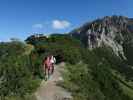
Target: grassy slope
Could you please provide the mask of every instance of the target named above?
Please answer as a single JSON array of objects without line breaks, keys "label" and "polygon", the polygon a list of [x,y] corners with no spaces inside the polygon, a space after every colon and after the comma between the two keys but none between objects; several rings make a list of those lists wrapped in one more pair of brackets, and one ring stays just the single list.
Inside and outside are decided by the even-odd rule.
[{"label": "grassy slope", "polygon": [[[94,81],[92,78],[93,77],[91,73],[91,70],[88,70],[87,65],[82,63],[75,65],[67,65],[66,68],[66,72],[64,73],[64,77],[65,81],[62,86],[72,92],[74,99],[75,100],[89,100],[87,99],[94,100],[103,100],[106,99],[104,100],[108,99],[103,96],[106,95],[101,93],[103,93],[99,88],[99,84],[97,80]],[[119,85],[122,90],[124,94],[132,98],[130,99],[132,100],[133,98],[133,88],[129,83],[124,80],[124,78],[117,73],[117,74],[112,71],[112,74],[115,76],[112,76]],[[108,100],[116,100],[116,97],[115,99],[111,99],[111,98]],[[106,80],[105,82],[107,82]],[[110,88],[112,88],[111,86]],[[118,89],[117,87],[116,89]]]},{"label": "grassy slope", "polygon": [[129,96],[133,99],[133,86],[130,85],[133,84],[128,82],[123,78],[125,77],[123,77],[117,72],[113,70],[112,71],[112,72],[115,78],[116,79],[123,90],[124,93]]}]

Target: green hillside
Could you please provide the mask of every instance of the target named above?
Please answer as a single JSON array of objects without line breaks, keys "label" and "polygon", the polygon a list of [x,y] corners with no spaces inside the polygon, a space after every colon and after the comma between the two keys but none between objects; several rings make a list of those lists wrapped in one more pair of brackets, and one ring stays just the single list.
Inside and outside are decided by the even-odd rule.
[{"label": "green hillside", "polygon": [[35,98],[31,95],[35,92],[41,81],[41,80],[45,78],[42,67],[42,61],[45,56],[52,54],[56,57],[58,64],[62,61],[66,62],[65,72],[63,75],[65,81],[59,84],[72,93],[74,100],[133,100],[133,85],[131,85],[133,72],[131,67],[129,66],[127,62],[121,59],[115,55],[109,47],[104,47],[96,48],[92,50],[89,50],[83,46],[81,42],[67,35],[61,35],[55,34],[57,35],[52,35],[48,38],[44,36],[42,37],[36,37],[32,36],[27,38],[25,43],[17,41],[8,42],[4,43],[0,43],[0,98],[3,100],[14,100],[29,100]]},{"label": "green hillside", "polygon": [[[58,59],[58,57],[61,58],[56,60],[62,60],[70,64],[66,66],[66,70],[68,70],[68,72],[64,74],[66,81],[61,85],[66,88],[73,93],[73,95],[75,98],[75,100],[86,100],[90,99],[97,100],[101,99],[102,100],[131,100],[132,98],[131,92],[130,91],[128,95],[125,89],[123,89],[123,86],[127,87],[122,81],[118,81],[112,72],[112,70],[114,70],[120,73],[121,77],[125,77],[125,83],[131,80],[133,72],[133,70],[128,65],[125,61],[116,56],[113,52],[110,47],[105,47],[97,48],[93,50],[89,50],[82,45],[79,41],[72,38],[67,35],[52,35],[52,36],[46,39],[45,38],[45,45],[42,45],[44,41],[44,40],[40,40],[40,38],[36,38],[35,40],[40,42],[36,42],[35,47],[38,53],[41,53],[41,55],[46,55],[50,53],[55,55]],[[32,44],[33,41],[28,40],[27,42]],[[132,89],[129,90],[132,91]]]}]

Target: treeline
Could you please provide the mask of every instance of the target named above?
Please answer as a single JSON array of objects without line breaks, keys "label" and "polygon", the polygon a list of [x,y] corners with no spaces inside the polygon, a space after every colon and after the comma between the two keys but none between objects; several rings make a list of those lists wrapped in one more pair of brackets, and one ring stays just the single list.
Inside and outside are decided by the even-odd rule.
[{"label": "treeline", "polygon": [[[34,52],[40,56],[40,59],[42,59],[46,56],[50,54],[52,54],[57,58],[57,62],[64,61],[68,62],[72,64],[74,64],[78,62],[79,60],[80,62],[81,57],[80,53],[80,49],[82,46],[82,45],[79,40],[74,39],[71,37],[67,35],[59,35],[54,34],[49,37],[50,38],[44,37],[46,36],[39,38],[41,37],[36,37],[36,38],[32,36],[32,37],[27,38],[26,41],[29,45],[30,44],[34,45],[35,49]],[[34,42],[35,41],[37,42]]]}]

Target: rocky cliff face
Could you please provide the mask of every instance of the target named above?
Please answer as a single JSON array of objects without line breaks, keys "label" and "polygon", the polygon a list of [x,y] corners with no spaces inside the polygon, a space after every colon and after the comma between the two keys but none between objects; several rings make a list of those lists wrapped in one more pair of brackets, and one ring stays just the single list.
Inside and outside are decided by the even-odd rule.
[{"label": "rocky cliff face", "polygon": [[81,40],[85,45],[87,47],[91,49],[102,46],[106,45],[112,48],[112,49],[115,53],[117,55],[123,58],[124,59],[126,59],[124,52],[124,48],[126,44],[130,43],[131,45],[133,42],[133,19],[121,16],[110,16],[112,17],[107,16],[101,19],[98,19],[92,22],[84,24],[84,25],[77,29],[73,30],[70,34],[72,37],[75,37]]}]

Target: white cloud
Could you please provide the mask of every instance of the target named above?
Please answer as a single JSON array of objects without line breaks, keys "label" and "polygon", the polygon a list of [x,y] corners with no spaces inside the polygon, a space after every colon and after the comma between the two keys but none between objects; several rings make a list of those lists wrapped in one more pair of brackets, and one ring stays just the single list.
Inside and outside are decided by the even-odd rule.
[{"label": "white cloud", "polygon": [[42,29],[43,28],[43,24],[35,24],[31,27],[36,28]]},{"label": "white cloud", "polygon": [[55,29],[64,29],[70,27],[71,23],[65,20],[53,20],[52,23],[52,27]]}]

